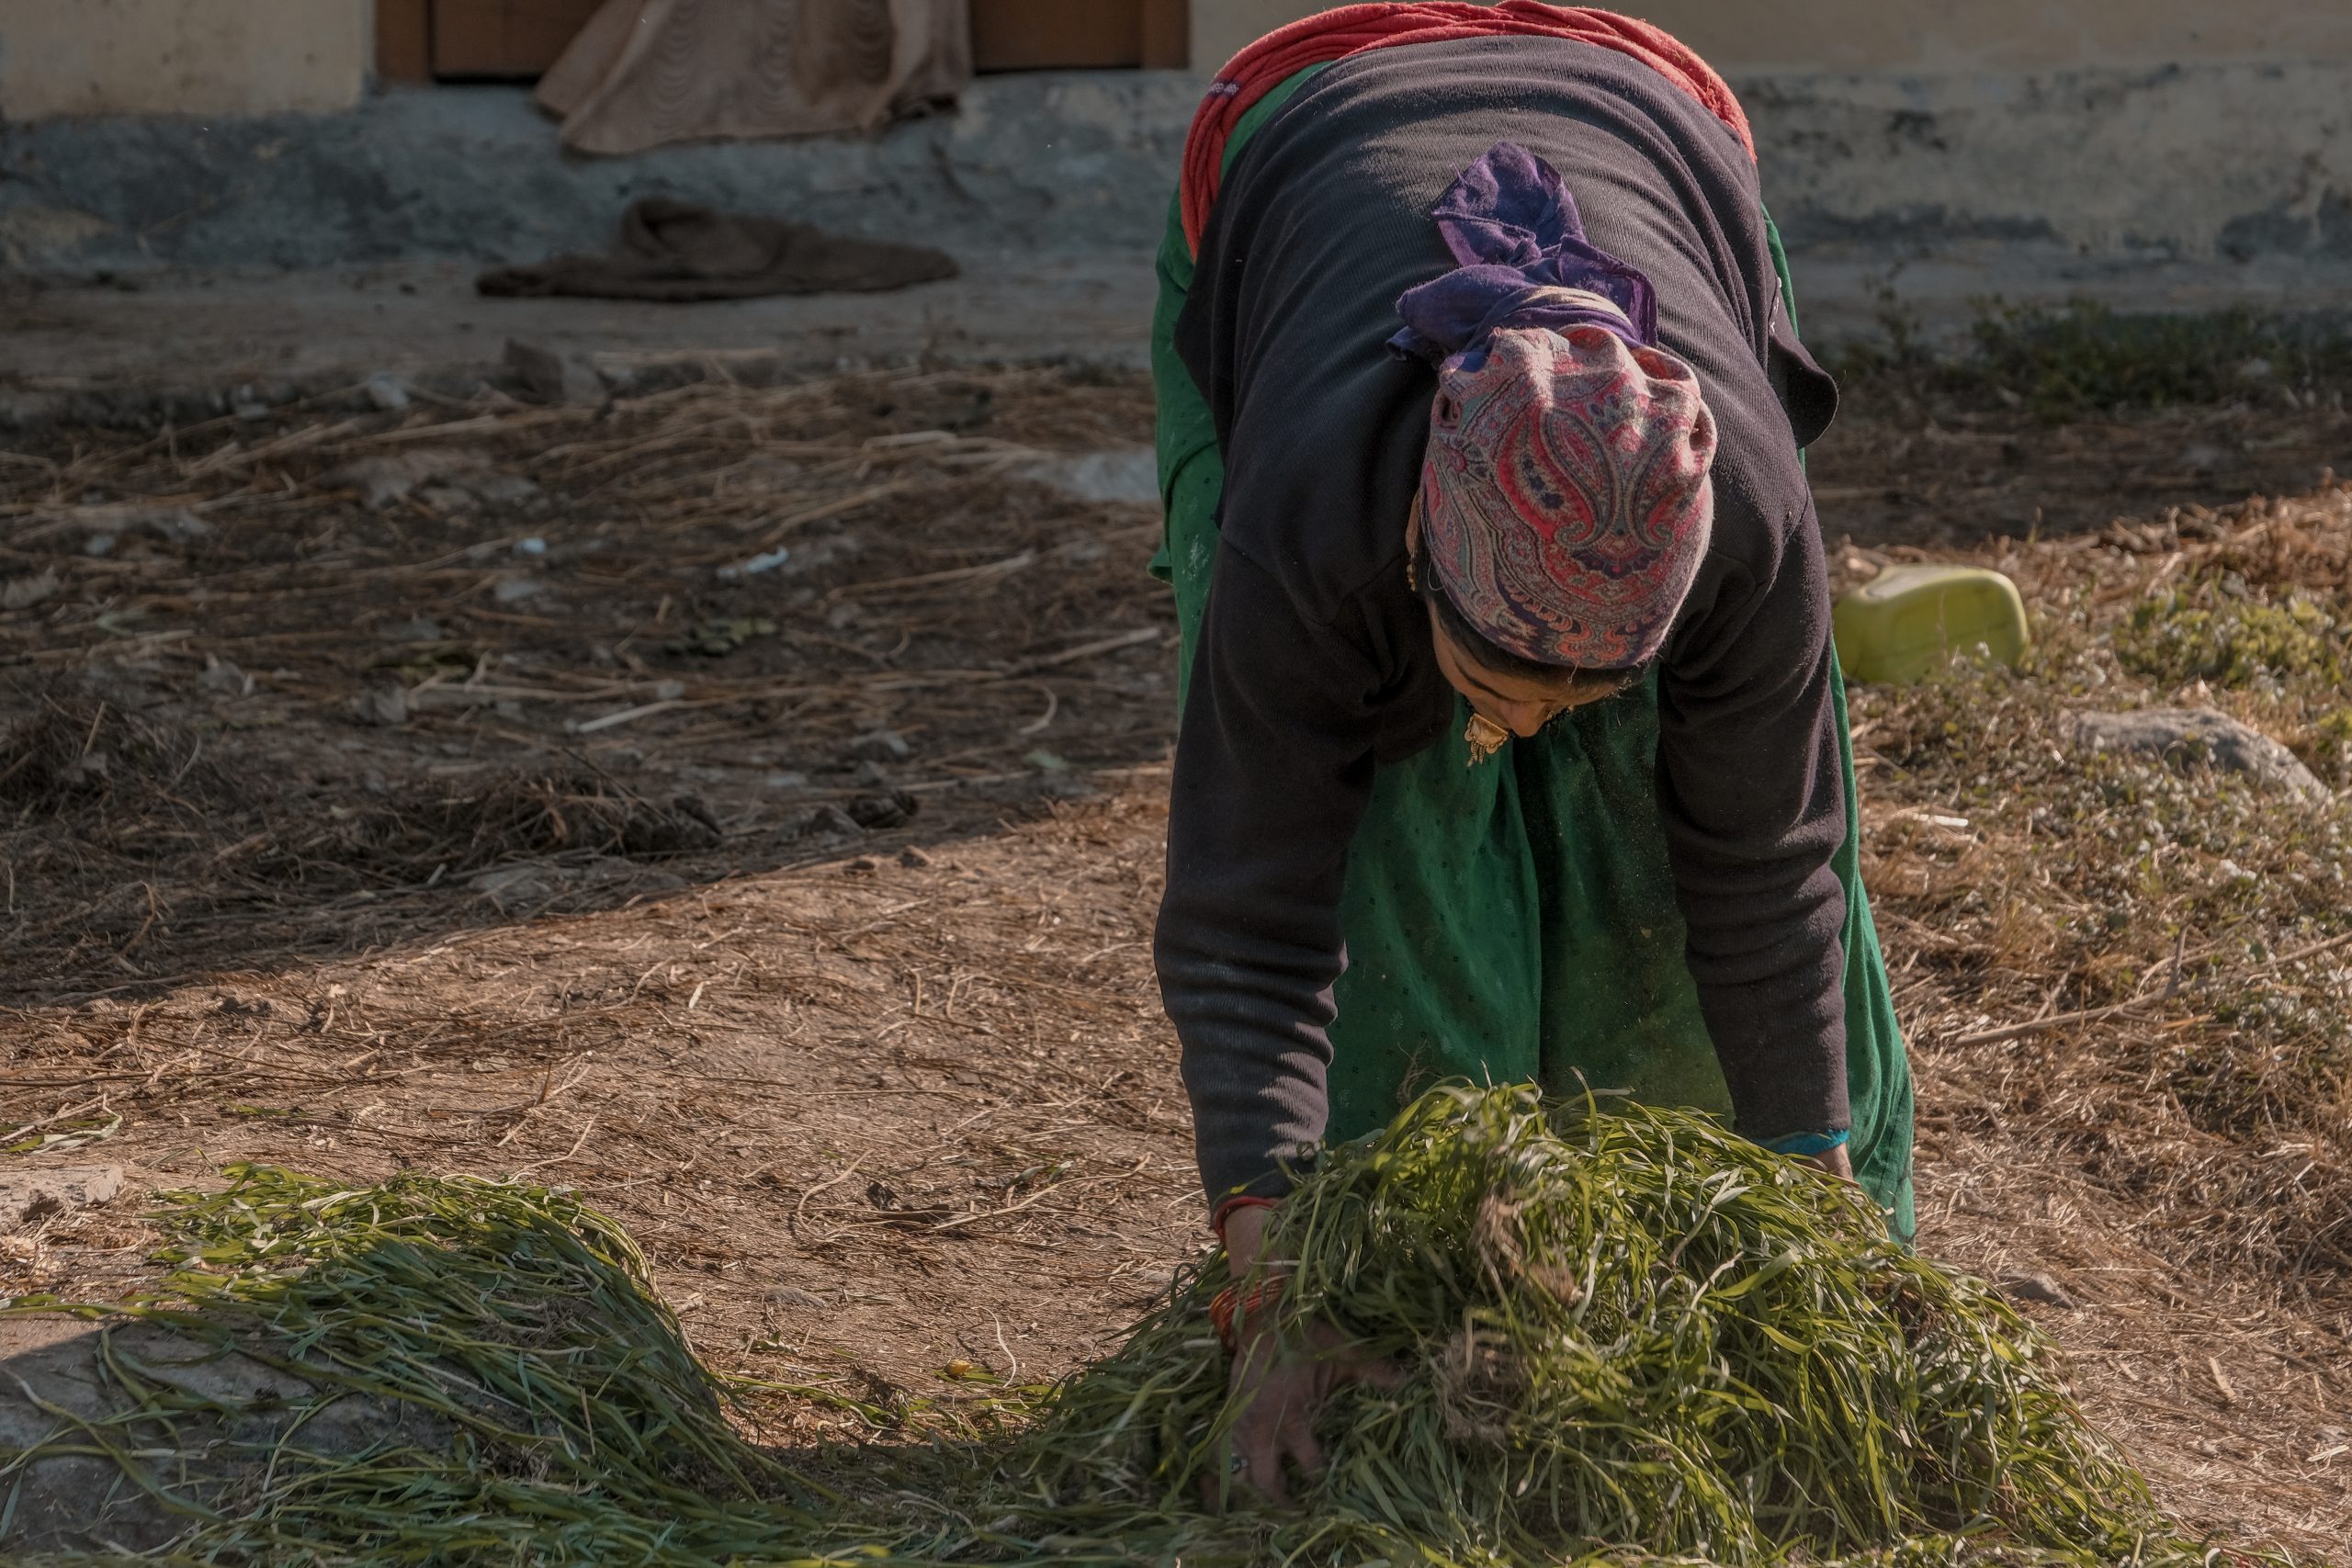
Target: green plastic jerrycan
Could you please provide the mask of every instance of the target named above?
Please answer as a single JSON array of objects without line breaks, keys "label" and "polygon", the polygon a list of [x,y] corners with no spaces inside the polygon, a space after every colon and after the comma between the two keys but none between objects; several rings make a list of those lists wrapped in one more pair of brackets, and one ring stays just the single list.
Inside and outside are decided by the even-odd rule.
[{"label": "green plastic jerrycan", "polygon": [[1849,681],[1899,684],[1914,683],[1944,666],[1953,653],[1984,649],[1996,661],[2014,667],[2030,641],[2023,601],[2014,582],[2000,572],[1980,568],[1924,564],[1894,567],[1839,600],[1834,610],[1834,639],[1843,671]]}]

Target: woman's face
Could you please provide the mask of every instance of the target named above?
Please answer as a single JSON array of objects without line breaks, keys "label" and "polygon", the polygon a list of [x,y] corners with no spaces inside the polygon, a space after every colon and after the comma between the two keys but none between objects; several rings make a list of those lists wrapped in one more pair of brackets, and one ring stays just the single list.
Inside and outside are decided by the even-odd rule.
[{"label": "woman's face", "polygon": [[1435,659],[1450,684],[1468,701],[1477,714],[1521,739],[1532,738],[1548,722],[1568,709],[1614,695],[1626,682],[1622,676],[1570,671],[1557,678],[1536,679],[1487,669],[1463,651],[1439,621],[1434,606],[1429,606]]},{"label": "woman's face", "polygon": [[[1614,695],[1627,684],[1625,676],[1565,671],[1560,676],[1539,678],[1491,670],[1464,651],[1447,631],[1432,604],[1427,607],[1437,663],[1450,684],[1467,700],[1480,716],[1521,738],[1532,738],[1548,722],[1568,709]],[[1417,549],[1421,524],[1421,502],[1417,494],[1407,518],[1408,551]]]}]

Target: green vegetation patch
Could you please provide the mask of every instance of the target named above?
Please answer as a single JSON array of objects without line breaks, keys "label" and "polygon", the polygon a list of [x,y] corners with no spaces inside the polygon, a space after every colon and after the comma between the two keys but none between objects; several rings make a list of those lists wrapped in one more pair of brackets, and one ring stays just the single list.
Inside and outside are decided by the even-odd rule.
[{"label": "green vegetation patch", "polygon": [[2352,385],[2352,335],[2336,327],[2243,309],[2204,313],[2123,313],[2081,301],[2061,309],[2007,309],[1982,317],[1973,328],[1975,355],[1961,368],[1985,386],[2008,388],[2039,412],[2062,416],[2099,409],[2156,407],[2238,401],[2281,387],[2307,392]]},{"label": "green vegetation patch", "polygon": [[2344,682],[2347,669],[2346,638],[2352,628],[2307,594],[2296,593],[2274,604],[2211,589],[2178,592],[2142,602],[2116,633],[2117,652],[2128,669],[2163,684],[2178,685],[2199,680],[2232,688],[2306,676],[2329,684]]},{"label": "green vegetation patch", "polygon": [[2054,308],[1988,305],[1973,322],[1964,352],[1939,355],[1922,339],[1917,322],[1890,298],[1880,311],[1881,338],[1843,345],[1831,368],[1844,379],[1894,372],[1926,372],[1928,384],[1960,398],[2026,407],[2055,422],[2107,411],[2273,401],[2289,393],[2299,401],[2340,394],[2352,387],[2352,330],[2339,320],[2237,309],[2205,312],[2120,312],[2086,299]]},{"label": "green vegetation patch", "polygon": [[1034,1417],[992,1438],[871,1451],[849,1495],[824,1488],[741,1439],[726,1418],[727,1386],[695,1362],[624,1235],[574,1200],[521,1185],[409,1176],[361,1191],[247,1168],[226,1193],[168,1199],[176,1270],[153,1300],[92,1316],[162,1324],[296,1372],[325,1393],[419,1405],[456,1440],[338,1454],[306,1448],[307,1409],[252,1446],[233,1483],[178,1488],[157,1436],[200,1414],[121,1357],[107,1359],[126,1413],[67,1429],[4,1466],[16,1478],[48,1453],[103,1454],[191,1518],[173,1560],[191,1563],[419,1564],[1256,1563],[1569,1564],[2207,1564],[2209,1550],[2165,1527],[2137,1474],[2080,1418],[2040,1339],[1987,1290],[1894,1246],[1860,1192],[1738,1140],[1703,1118],[1596,1100],[1547,1103],[1531,1088],[1431,1090],[1381,1135],[1328,1153],[1278,1218],[1273,1246],[1296,1262],[1279,1310],[1288,1329],[1323,1317],[1405,1374],[1393,1389],[1351,1385],[1323,1414],[1328,1465],[1293,1513],[1203,1507],[1227,1473],[1227,1365],[1206,1312],[1225,1262],[1212,1258],[1113,1355],[1053,1390]]}]

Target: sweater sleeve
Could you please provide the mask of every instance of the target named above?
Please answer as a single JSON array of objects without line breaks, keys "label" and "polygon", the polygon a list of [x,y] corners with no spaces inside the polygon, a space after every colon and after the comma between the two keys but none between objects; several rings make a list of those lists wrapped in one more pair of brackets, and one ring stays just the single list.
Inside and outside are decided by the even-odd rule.
[{"label": "sweater sleeve", "polygon": [[1819,539],[1807,502],[1762,581],[1755,568],[1725,571],[1711,605],[1700,606],[1670,651],[1661,684],[1660,801],[1672,866],[1688,929],[1688,961],[1726,1080],[1739,1132],[1760,1143],[1849,1127],[1843,987],[1845,890],[1833,861],[1846,836],[1846,797],[1831,685],[1830,601]]},{"label": "sweater sleeve", "polygon": [[1304,616],[1272,577],[1230,546],[1218,552],[1191,676],[1171,780],[1167,885],[1155,938],[1155,959],[1164,1003],[1181,1041],[1182,1075],[1193,1110],[1198,1163],[1212,1203],[1238,1191],[1275,1197],[1288,1186],[1283,1163],[1311,1149],[1325,1133],[1334,984],[1346,964],[1339,915],[1347,854],[1371,791],[1382,660],[1363,627],[1322,626]]}]

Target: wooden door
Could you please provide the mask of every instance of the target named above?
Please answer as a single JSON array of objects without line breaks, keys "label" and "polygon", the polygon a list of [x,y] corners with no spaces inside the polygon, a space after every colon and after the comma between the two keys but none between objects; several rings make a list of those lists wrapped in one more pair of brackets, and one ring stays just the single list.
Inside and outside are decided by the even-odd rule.
[{"label": "wooden door", "polygon": [[432,73],[438,78],[513,79],[537,77],[549,68],[604,0],[431,0],[430,40]]},{"label": "wooden door", "polygon": [[1182,68],[1189,58],[1189,6],[1186,0],[970,0],[974,67],[983,72],[1091,68]]}]

